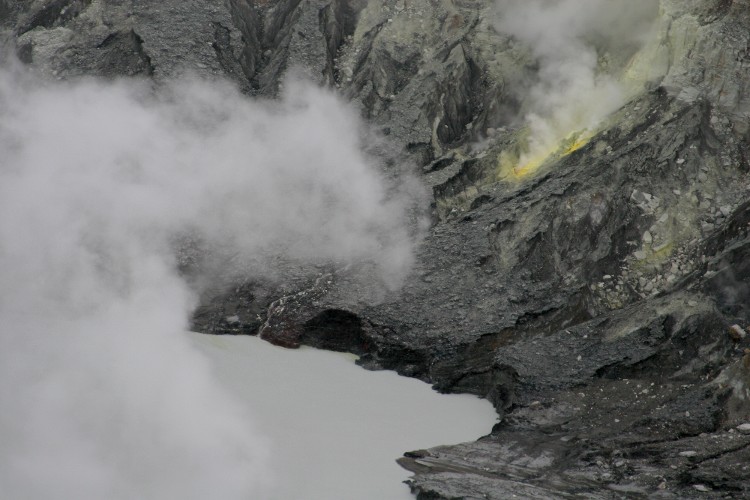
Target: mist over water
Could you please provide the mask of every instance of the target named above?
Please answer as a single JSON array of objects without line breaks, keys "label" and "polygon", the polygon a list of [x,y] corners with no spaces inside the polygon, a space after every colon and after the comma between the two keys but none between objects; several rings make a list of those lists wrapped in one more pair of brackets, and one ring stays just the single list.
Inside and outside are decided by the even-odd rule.
[{"label": "mist over water", "polygon": [[0,491],[5,499],[230,499],[265,498],[273,487],[267,464],[268,443],[252,426],[252,416],[218,385],[204,356],[193,347],[184,334],[197,295],[176,271],[174,242],[186,233],[271,266],[277,256],[308,263],[372,261],[384,286],[397,287],[412,262],[412,237],[406,214],[414,201],[383,179],[374,161],[362,152],[363,129],[353,113],[330,94],[304,83],[288,82],[286,96],[279,102],[259,102],[246,99],[227,84],[185,80],[155,91],[144,83],[87,81],[46,83],[14,67],[0,69],[0,409]]},{"label": "mist over water", "polygon": [[355,365],[353,356],[305,348],[292,352],[269,344],[255,337],[239,336],[212,336],[190,334],[194,343],[210,360],[221,383],[254,409],[258,425],[268,437],[271,451],[268,463],[278,479],[270,495],[271,500],[414,500],[407,486],[401,483],[411,474],[396,464],[395,459],[407,451],[474,440],[488,433],[497,420],[497,414],[491,404],[472,395],[441,395],[419,380],[403,377],[389,371],[369,372]]}]

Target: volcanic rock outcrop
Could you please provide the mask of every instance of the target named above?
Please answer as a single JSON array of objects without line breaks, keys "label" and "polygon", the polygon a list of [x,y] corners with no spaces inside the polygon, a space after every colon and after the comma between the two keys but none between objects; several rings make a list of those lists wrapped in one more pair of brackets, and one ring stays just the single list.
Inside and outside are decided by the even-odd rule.
[{"label": "volcanic rock outcrop", "polygon": [[501,421],[478,442],[408,452],[399,462],[414,474],[410,487],[420,499],[587,497],[737,498],[750,495],[750,435],[742,425],[750,420],[750,183],[750,3],[746,0],[660,0],[652,35],[632,54],[600,54],[600,63],[635,90],[578,145],[561,148],[529,173],[504,169],[502,158],[518,158],[525,131],[519,120],[528,106],[518,85],[534,80],[539,64],[528,46],[498,30],[492,0],[246,0],[208,1],[0,0],[0,21],[7,43],[21,60],[52,78],[141,75],[159,81],[184,71],[230,78],[251,95],[276,96],[288,71],[296,71],[345,95],[398,153],[398,162],[414,164],[432,193],[431,224],[419,246],[416,267],[398,292],[370,282],[365,268],[299,270],[275,281],[233,275],[230,285],[207,292],[193,322],[198,330],[220,334],[255,334],[291,348],[302,344],[357,353],[366,368],[390,369],[431,382],[439,391],[472,393],[493,402]]}]

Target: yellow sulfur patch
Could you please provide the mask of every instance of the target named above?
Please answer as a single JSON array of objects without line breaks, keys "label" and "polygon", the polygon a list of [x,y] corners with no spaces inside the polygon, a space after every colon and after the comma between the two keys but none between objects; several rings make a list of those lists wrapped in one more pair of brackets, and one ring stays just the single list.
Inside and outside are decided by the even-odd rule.
[{"label": "yellow sulfur patch", "polygon": [[546,161],[550,157],[554,154],[554,150],[549,152],[541,153],[529,159],[522,164],[518,165],[513,168],[513,175],[518,178],[524,177],[538,170]]},{"label": "yellow sulfur patch", "polygon": [[589,142],[593,135],[590,131],[586,131],[579,134],[569,146],[563,151],[562,156],[566,156],[580,149],[585,146]]},{"label": "yellow sulfur patch", "polygon": [[[536,152],[531,156],[523,155],[520,160],[524,162],[508,168],[509,159],[507,154],[501,154],[500,161],[500,171],[513,178],[520,179],[534,173],[547,162],[552,159],[558,159],[571,154],[585,146],[594,135],[591,131],[587,130],[571,134],[559,143],[543,151]],[[520,161],[517,158],[515,162]]]}]

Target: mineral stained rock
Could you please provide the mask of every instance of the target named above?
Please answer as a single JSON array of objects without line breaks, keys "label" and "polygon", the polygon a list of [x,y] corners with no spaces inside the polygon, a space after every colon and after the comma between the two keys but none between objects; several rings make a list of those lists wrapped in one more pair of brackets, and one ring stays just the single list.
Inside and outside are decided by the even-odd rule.
[{"label": "mineral stained rock", "polygon": [[639,87],[581,143],[549,158],[528,176],[502,170],[502,155],[517,149],[523,135],[516,119],[529,105],[518,91],[519,82],[533,81],[539,68],[531,48],[495,28],[496,3],[489,0],[380,0],[165,0],[161,1],[47,0],[0,3],[0,25],[8,44],[21,60],[52,78],[142,76],[158,81],[186,72],[230,78],[250,95],[275,96],[290,70],[338,90],[402,153],[401,161],[415,163],[432,195],[432,224],[418,249],[417,265],[400,291],[383,290],[368,282],[366,268],[300,270],[275,282],[237,277],[233,285],[208,292],[194,319],[195,327],[211,333],[252,333],[289,347],[305,344],[357,353],[366,368],[390,369],[431,382],[439,391],[472,393],[492,401],[501,421],[477,442],[408,452],[398,461],[414,474],[409,485],[420,499],[529,498],[737,498],[750,495],[750,339],[744,334],[750,322],[750,8],[748,0],[660,0],[653,36],[626,58],[599,54],[611,71]]}]

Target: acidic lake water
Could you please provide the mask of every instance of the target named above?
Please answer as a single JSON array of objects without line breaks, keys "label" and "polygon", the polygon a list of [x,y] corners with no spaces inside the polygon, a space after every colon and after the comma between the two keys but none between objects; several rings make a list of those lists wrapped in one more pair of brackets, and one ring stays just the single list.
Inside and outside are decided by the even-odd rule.
[{"label": "acidic lake water", "polygon": [[394,461],[406,451],[473,440],[489,432],[496,421],[496,414],[488,402],[469,395],[439,395],[427,384],[386,371],[370,372],[354,364],[354,356],[305,348],[293,351],[274,346],[254,337],[212,336],[190,333],[195,346],[209,358],[217,378],[247,409],[254,418],[252,425],[268,439],[272,485],[272,500],[414,500],[404,482],[410,475]]}]

